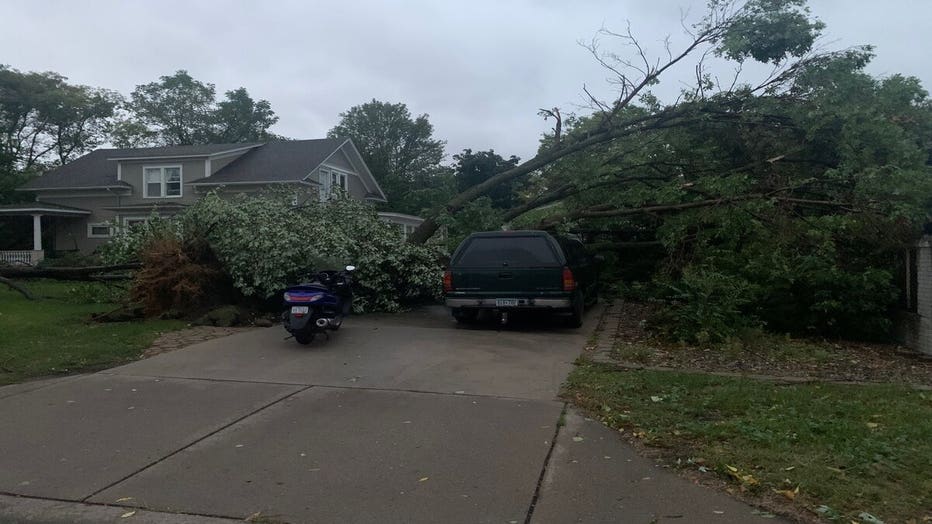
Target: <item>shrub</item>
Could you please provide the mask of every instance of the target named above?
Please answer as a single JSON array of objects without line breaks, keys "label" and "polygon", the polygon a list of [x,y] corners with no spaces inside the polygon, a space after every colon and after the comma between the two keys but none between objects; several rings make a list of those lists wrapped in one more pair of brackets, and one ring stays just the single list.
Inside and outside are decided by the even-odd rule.
[{"label": "shrub", "polygon": [[[300,206],[291,205],[292,193],[272,191],[257,196],[237,195],[227,198],[211,192],[172,220],[153,220],[144,227],[134,228],[119,235],[101,251],[109,264],[141,259],[146,267],[152,264],[165,264],[165,253],[150,257],[147,252],[157,246],[164,251],[166,244],[152,244],[152,239],[170,237],[188,246],[203,241],[229,278],[231,285],[243,295],[260,300],[274,297],[289,285],[312,277],[315,272],[325,269],[337,269],[348,264],[357,265],[354,281],[355,311],[397,311],[409,302],[437,297],[440,290],[441,268],[438,262],[443,254],[437,246],[417,246],[403,242],[397,229],[380,219],[372,207],[350,198],[339,198],[325,203],[313,202]],[[176,249],[173,256],[184,255]]]},{"label": "shrub", "polygon": [[271,193],[260,197],[238,196],[227,201],[214,194],[202,198],[185,216],[182,227],[186,231],[200,228],[237,288],[245,295],[267,298],[275,295],[288,285],[309,278],[314,272],[324,269],[337,269],[347,264],[357,265],[354,281],[356,297],[354,306],[357,311],[397,311],[405,302],[438,296],[440,280],[439,253],[436,247],[418,246],[404,243],[396,229],[379,218],[373,208],[361,202],[347,198],[340,198],[324,203],[315,202],[299,207],[289,206],[290,195]]},{"label": "shrub", "polygon": [[142,250],[153,238],[163,236],[174,236],[181,238],[180,220],[165,218],[153,213],[145,222],[128,227],[117,224],[112,225],[118,232],[112,239],[98,249],[97,256],[104,264],[121,264],[140,261],[142,257]]},{"label": "shrub", "polygon": [[46,268],[53,267],[80,267],[95,266],[101,264],[100,258],[95,255],[84,255],[78,252],[69,251],[67,252],[60,252],[45,258],[39,262],[38,267],[42,267]]},{"label": "shrub", "polygon": [[668,284],[669,298],[669,307],[658,315],[654,320],[668,336],[676,340],[701,343],[720,342],[725,340],[742,330],[760,325],[760,321],[745,312],[743,308],[754,301],[753,286],[748,282],[736,277],[706,268],[686,268],[678,282]]}]

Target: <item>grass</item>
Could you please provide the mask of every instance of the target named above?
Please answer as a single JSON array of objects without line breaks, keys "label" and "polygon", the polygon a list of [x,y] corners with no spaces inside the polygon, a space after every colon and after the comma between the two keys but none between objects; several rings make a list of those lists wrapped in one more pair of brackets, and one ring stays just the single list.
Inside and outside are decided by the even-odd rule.
[{"label": "grass", "polygon": [[172,320],[153,320],[112,323],[88,323],[89,315],[114,309],[121,292],[117,289],[100,283],[43,281],[27,281],[26,285],[38,298],[32,302],[5,286],[0,285],[0,385],[19,382],[30,378],[102,369],[136,359],[161,333],[185,327],[184,322]]},{"label": "grass", "polygon": [[786,384],[676,372],[620,371],[610,366],[582,362],[569,377],[565,391],[576,403],[609,425],[636,436],[668,458],[687,467],[720,474],[751,495],[791,505],[825,519],[848,523],[869,521],[864,512],[888,522],[925,522],[932,519],[932,393],[896,386],[859,386],[824,384]]}]

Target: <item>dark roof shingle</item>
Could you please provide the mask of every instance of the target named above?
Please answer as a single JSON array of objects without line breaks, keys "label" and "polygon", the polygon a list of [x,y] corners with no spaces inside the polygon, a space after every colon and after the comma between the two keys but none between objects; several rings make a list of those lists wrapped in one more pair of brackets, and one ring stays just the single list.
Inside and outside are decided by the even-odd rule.
[{"label": "dark roof shingle", "polygon": [[218,144],[163,146],[158,147],[123,149],[119,149],[109,150],[113,153],[108,158],[158,157],[197,156],[206,156],[223,152],[251,147],[259,146],[263,143],[256,142],[254,143],[240,143]]},{"label": "dark roof shingle", "polygon": [[243,148],[253,148],[209,177],[185,181],[215,183],[297,181],[302,179],[341,146],[347,139],[316,139],[312,140],[285,140],[263,143],[218,144],[122,149],[99,149],[72,161],[31,180],[19,188],[25,190],[35,190],[59,188],[130,187],[127,183],[117,180],[117,159],[157,157],[205,156]]},{"label": "dark roof shingle", "polygon": [[190,181],[188,183],[208,183],[215,184],[239,182],[262,182],[295,181],[301,180],[337,150],[347,140],[342,138],[336,139],[288,140],[272,141],[241,156],[209,177]]},{"label": "dark roof shingle", "polygon": [[106,160],[118,149],[99,149],[65,164],[29,181],[19,189],[80,188],[130,186],[117,180],[117,163]]}]

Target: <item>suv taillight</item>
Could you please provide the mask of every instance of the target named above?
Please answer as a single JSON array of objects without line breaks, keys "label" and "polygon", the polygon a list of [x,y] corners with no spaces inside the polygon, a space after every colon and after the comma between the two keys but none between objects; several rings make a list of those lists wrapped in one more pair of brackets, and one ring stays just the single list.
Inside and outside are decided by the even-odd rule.
[{"label": "suv taillight", "polygon": [[576,290],[577,286],[574,276],[572,272],[569,267],[564,267],[562,274],[562,283],[563,291],[570,292]]},{"label": "suv taillight", "polygon": [[448,292],[453,291],[454,287],[453,286],[452,270],[445,270],[443,277],[443,291]]}]

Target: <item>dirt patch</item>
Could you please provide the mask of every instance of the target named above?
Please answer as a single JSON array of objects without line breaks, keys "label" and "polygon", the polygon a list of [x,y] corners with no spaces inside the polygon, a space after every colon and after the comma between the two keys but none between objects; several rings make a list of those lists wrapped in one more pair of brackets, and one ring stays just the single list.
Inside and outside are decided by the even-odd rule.
[{"label": "dirt patch", "polygon": [[205,341],[248,331],[259,328],[249,327],[225,327],[203,326],[197,326],[189,328],[162,334],[143,354],[143,358],[151,357],[163,353],[172,351]]},{"label": "dirt patch", "polygon": [[827,380],[845,382],[880,382],[932,386],[932,360],[911,352],[902,347],[890,344],[875,344],[858,342],[784,338],[760,334],[760,338],[734,342],[712,347],[702,347],[668,343],[653,336],[646,330],[646,322],[653,310],[648,304],[619,301],[612,305],[603,319],[603,329],[593,350],[600,355],[599,361],[620,363],[630,366],[794,378]]}]

